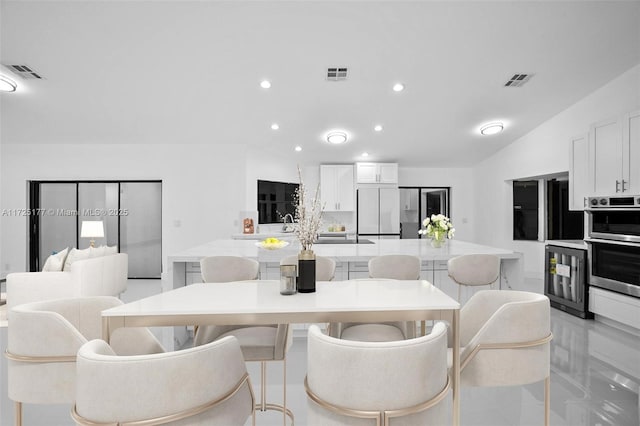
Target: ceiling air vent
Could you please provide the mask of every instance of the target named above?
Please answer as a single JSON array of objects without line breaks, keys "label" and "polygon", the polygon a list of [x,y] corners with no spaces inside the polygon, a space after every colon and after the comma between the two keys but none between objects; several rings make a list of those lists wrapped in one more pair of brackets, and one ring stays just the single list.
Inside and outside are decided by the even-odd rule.
[{"label": "ceiling air vent", "polygon": [[8,67],[16,74],[20,76],[25,79],[43,79],[43,77],[37,73],[30,67],[26,65],[9,65]]},{"label": "ceiling air vent", "polygon": [[348,71],[346,67],[342,67],[344,68],[328,68],[327,71],[327,80],[330,81],[342,81],[347,79],[347,73]]},{"label": "ceiling air vent", "polygon": [[534,74],[514,74],[509,81],[506,82],[504,86],[507,87],[520,87],[524,85],[526,83],[532,78]]}]

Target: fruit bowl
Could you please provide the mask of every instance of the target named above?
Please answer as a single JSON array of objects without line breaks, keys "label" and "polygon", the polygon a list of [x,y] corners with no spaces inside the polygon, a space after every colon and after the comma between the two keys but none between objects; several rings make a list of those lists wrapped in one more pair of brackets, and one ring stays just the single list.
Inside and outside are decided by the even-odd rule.
[{"label": "fruit bowl", "polygon": [[273,250],[280,249],[289,245],[288,241],[279,240],[275,238],[268,238],[266,239],[255,243],[255,245],[261,248],[269,250]]}]

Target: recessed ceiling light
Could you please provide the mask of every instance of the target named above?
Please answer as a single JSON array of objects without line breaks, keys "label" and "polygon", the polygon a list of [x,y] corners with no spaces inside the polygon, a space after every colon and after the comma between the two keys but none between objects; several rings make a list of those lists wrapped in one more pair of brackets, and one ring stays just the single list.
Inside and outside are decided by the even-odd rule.
[{"label": "recessed ceiling light", "polygon": [[499,122],[492,122],[494,123],[490,123],[483,125],[480,129],[480,133],[483,135],[491,135],[496,134],[500,132],[504,129],[504,127],[503,123]]},{"label": "recessed ceiling light", "polygon": [[7,77],[0,75],[0,91],[7,92],[13,92],[16,90],[17,86],[15,82]]},{"label": "recessed ceiling light", "polygon": [[382,131],[383,127],[381,125],[377,125],[375,126],[374,127],[374,131],[378,132]]},{"label": "recessed ceiling light", "polygon": [[395,92],[399,92],[403,91],[405,87],[404,84],[400,83],[396,83],[395,85],[394,83],[393,89]]},{"label": "recessed ceiling light", "polygon": [[294,148],[296,152],[298,152],[302,151],[302,147],[301,146],[297,146]]},{"label": "recessed ceiling light", "polygon": [[346,142],[347,140],[347,135],[345,132],[341,131],[334,131],[327,134],[327,141],[332,144],[341,144]]},{"label": "recessed ceiling light", "polygon": [[279,129],[279,125],[277,123],[273,123],[271,126],[272,131],[273,130],[277,130]]},{"label": "recessed ceiling light", "polygon": [[266,80],[262,80],[264,81],[261,81],[260,86],[265,89],[269,89],[271,86],[271,85],[270,81]]},{"label": "recessed ceiling light", "polygon": [[366,152],[364,152],[360,155],[363,157],[367,157],[370,155]]}]

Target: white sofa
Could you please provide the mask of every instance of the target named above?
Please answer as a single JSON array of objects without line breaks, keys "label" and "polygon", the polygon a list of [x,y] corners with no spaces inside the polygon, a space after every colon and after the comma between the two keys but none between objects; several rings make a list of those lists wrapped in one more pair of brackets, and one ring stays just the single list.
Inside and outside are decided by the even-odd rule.
[{"label": "white sofa", "polygon": [[30,272],[12,273],[7,276],[7,301],[8,309],[21,304],[46,300],[63,298],[97,296],[117,296],[126,290],[128,271],[128,254],[119,253],[75,261],[71,264],[68,271],[52,272]]}]

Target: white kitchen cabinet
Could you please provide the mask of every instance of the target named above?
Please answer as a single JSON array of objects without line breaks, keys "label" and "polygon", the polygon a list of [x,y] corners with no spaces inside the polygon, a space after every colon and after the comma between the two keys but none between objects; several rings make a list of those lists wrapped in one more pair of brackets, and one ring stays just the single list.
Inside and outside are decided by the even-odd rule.
[{"label": "white kitchen cabinet", "polygon": [[398,183],[398,163],[357,163],[356,165],[357,183],[373,183],[396,184]]},{"label": "white kitchen cabinet", "polygon": [[592,186],[592,195],[608,195],[619,193],[621,188],[623,158],[622,135],[621,120],[618,118],[602,121],[591,126],[589,137],[589,181]]},{"label": "white kitchen cabinet", "polygon": [[320,165],[321,185],[321,198],[325,211],[355,211],[354,178],[353,165]]},{"label": "white kitchen cabinet", "polygon": [[636,194],[640,189],[640,111],[636,111],[617,118],[607,120],[594,124],[591,128],[589,139],[589,182],[593,195],[617,195]]},{"label": "white kitchen cabinet", "polygon": [[585,199],[590,193],[588,185],[588,134],[573,137],[570,142],[570,156],[569,179],[569,210],[584,210],[585,204]]}]

